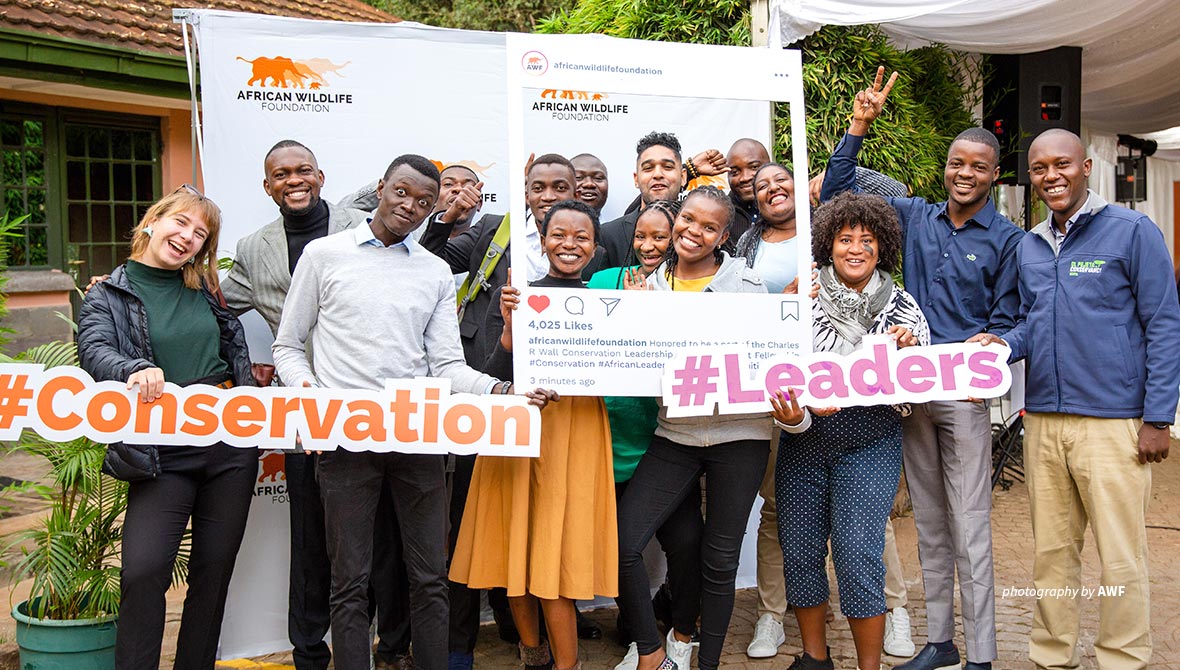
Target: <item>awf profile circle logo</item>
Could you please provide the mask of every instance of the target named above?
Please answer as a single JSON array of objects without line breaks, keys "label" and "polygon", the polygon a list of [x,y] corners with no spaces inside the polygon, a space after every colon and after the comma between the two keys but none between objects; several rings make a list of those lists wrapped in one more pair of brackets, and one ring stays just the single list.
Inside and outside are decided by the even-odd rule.
[{"label": "awf profile circle logo", "polygon": [[542,53],[535,50],[526,52],[523,56],[521,63],[524,71],[528,74],[538,76],[545,74],[548,70],[549,64],[547,57]]}]

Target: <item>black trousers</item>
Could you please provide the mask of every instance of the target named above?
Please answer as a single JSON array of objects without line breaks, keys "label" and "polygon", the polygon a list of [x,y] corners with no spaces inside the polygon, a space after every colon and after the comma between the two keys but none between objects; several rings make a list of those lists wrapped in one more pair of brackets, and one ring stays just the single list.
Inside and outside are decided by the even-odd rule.
[{"label": "black trousers", "polygon": [[734,588],[741,545],[749,515],[766,467],[769,450],[768,440],[737,441],[702,447],[684,445],[656,436],[641,459],[621,500],[619,510],[620,590],[619,601],[623,605],[640,654],[651,654],[662,646],[650,599],[650,586],[642,559],[643,549],[664,523],[698,486],[702,473],[706,478],[704,526],[700,536],[699,555],[701,582],[701,624],[698,663],[701,670],[717,670],[734,603]]},{"label": "black trousers", "polygon": [[[464,584],[448,580],[449,606],[449,635],[448,648],[450,653],[472,655],[475,649],[480,622],[480,589],[470,589]],[[455,455],[454,460],[454,470],[451,476],[450,493],[448,543],[449,555],[453,555],[470,486],[476,455]],[[489,604],[498,615],[511,616],[505,588],[496,588],[488,590]]]},{"label": "black trousers", "polygon": [[[704,522],[701,510],[701,492],[698,479],[697,485],[690,488],[680,503],[656,531],[655,536],[659,541],[666,558],[668,569],[667,579],[671,596],[671,612],[673,629],[689,636],[696,631],[697,620],[700,614],[701,595],[700,545]],[[623,598],[616,598],[624,629],[629,632],[633,630]],[[632,480],[615,483],[616,504],[621,511],[621,502]]]},{"label": "black trousers", "polygon": [[[284,458],[288,494],[291,531],[291,546],[288,621],[288,633],[293,649],[293,661],[297,670],[326,670],[331,658],[329,647],[324,639],[330,627],[330,609],[331,567],[327,551],[324,508],[315,472],[315,455],[289,452]],[[410,642],[408,596],[404,565],[401,560],[401,544],[393,502],[387,486],[380,495],[373,545],[374,554],[386,557],[374,563],[370,593],[370,616],[377,612],[379,642],[377,652],[386,661],[408,652]]]},{"label": "black trousers", "polygon": [[162,473],[153,480],[131,483],[123,532],[120,615],[116,644],[116,666],[121,670],[158,670],[166,614],[166,593],[183,533],[191,518],[192,536],[187,595],[184,603],[174,665],[175,670],[213,670],[229,583],[243,535],[258,471],[258,450],[233,448],[221,443],[207,447],[159,447]]},{"label": "black trousers", "polygon": [[352,452],[340,449],[318,456],[317,475],[324,506],[328,554],[331,564],[331,626],[336,670],[368,670],[370,662],[369,635],[370,605],[369,588],[374,562],[374,527],[380,522],[378,508],[382,488],[389,487],[396,512],[409,588],[411,635],[416,668],[420,670],[445,670],[447,662],[448,604],[446,574],[446,541],[447,509],[444,456],[390,453]]}]

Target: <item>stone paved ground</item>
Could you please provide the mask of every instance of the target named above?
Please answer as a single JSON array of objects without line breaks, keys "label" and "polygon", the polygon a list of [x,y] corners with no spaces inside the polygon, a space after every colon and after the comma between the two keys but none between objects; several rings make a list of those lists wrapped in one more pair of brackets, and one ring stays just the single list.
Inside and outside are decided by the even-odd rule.
[{"label": "stone paved ground", "polygon": [[[1155,468],[1152,501],[1148,518],[1149,557],[1152,591],[1152,617],[1155,648],[1153,670],[1180,670],[1180,579],[1174,567],[1180,552],[1180,443],[1173,442],[1173,458]],[[1007,491],[996,491],[993,514],[999,653],[996,669],[1031,670],[1032,664],[1027,661],[1027,639],[1031,625],[1032,597],[1005,597],[1004,589],[1031,587],[1031,535],[1026,488],[1018,483]],[[788,616],[787,641],[776,658],[754,662],[744,655],[756,616],[753,590],[740,590],[721,665],[734,670],[786,670],[795,654],[799,653],[797,628]],[[910,593],[915,642],[920,646],[924,642],[925,618],[913,519],[905,517],[894,522]],[[581,654],[586,670],[610,670],[625,651],[610,640],[616,611],[609,609],[589,613],[607,632],[605,640],[582,643]],[[492,626],[482,628],[476,663],[478,670],[514,670],[520,666],[511,647],[499,641]],[[838,616],[829,637],[837,668],[855,669],[852,641],[845,621]],[[1082,622],[1083,668],[1096,668],[1092,649],[1097,619],[1097,599],[1083,603]],[[290,652],[255,658],[220,662],[219,668],[278,670],[291,667]],[[184,591],[170,592],[167,634],[162,668],[169,668]],[[16,667],[11,618],[0,616],[0,670]],[[1094,588],[1098,582],[1098,556],[1089,540],[1084,555],[1083,585]],[[18,584],[9,591],[15,603],[25,589]],[[902,661],[886,657],[886,669]]]},{"label": "stone paved ground", "polygon": [[[1005,596],[1004,590],[1031,587],[1031,563],[1032,543],[1026,487],[1018,482],[1007,491],[997,490],[994,500],[993,522],[999,658],[994,665],[998,670],[1030,670],[1034,667],[1027,659],[1027,641],[1031,626],[1033,598]],[[1180,579],[1174,567],[1180,552],[1180,457],[1180,444],[1174,443],[1173,458],[1155,467],[1152,500],[1148,518],[1149,562],[1151,573],[1152,623],[1155,651],[1152,670],[1180,670]],[[752,589],[739,591],[721,665],[734,670],[786,670],[795,654],[800,653],[798,629],[788,615],[787,641],[776,658],[755,661],[744,654],[756,617],[756,598]],[[925,640],[925,617],[913,519],[907,516],[894,522],[910,597],[915,642],[921,647]],[[611,670],[625,651],[611,640],[616,610],[606,608],[589,614],[608,633],[602,641],[582,642],[581,655],[585,670]],[[480,670],[513,670],[520,666],[512,647],[499,641],[492,626],[483,627],[476,655],[476,667]],[[845,620],[838,616],[828,636],[837,668],[852,670],[856,667],[852,640]],[[1098,600],[1082,603],[1082,668],[1096,668],[1093,652]],[[290,663],[290,654],[280,654],[234,663],[223,667],[276,670]],[[1098,556],[1089,537],[1083,558],[1083,586],[1098,587]],[[886,669],[903,661],[885,657]],[[962,645],[961,626],[957,638]]]}]

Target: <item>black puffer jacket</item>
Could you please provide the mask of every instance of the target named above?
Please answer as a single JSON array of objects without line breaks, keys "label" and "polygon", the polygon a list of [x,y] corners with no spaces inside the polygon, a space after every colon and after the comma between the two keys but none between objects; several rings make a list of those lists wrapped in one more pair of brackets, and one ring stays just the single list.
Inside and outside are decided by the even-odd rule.
[{"label": "black puffer jacket", "polygon": [[[91,288],[81,306],[78,331],[78,348],[81,366],[97,381],[126,381],[134,372],[156,366],[150,340],[147,316],[142,300],[137,296],[122,265],[113,271],[109,279]],[[202,291],[218,323],[220,331],[220,357],[229,364],[235,386],[255,386],[243,327],[238,320],[206,287]],[[110,475],[128,481],[151,478],[160,473],[158,448],[153,445],[129,445],[122,443],[111,443],[103,469]]]}]

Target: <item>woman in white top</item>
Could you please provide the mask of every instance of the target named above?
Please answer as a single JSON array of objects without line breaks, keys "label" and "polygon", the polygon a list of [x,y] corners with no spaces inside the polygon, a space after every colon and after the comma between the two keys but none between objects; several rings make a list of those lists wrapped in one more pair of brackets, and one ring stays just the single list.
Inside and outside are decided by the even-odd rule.
[{"label": "woman in white top", "polygon": [[735,255],[745,258],[748,266],[764,281],[770,293],[797,293],[798,273],[795,207],[795,184],[791,171],[776,163],[767,163],[760,167],[754,176],[754,193],[759,212],[759,216],[738,242]]}]

